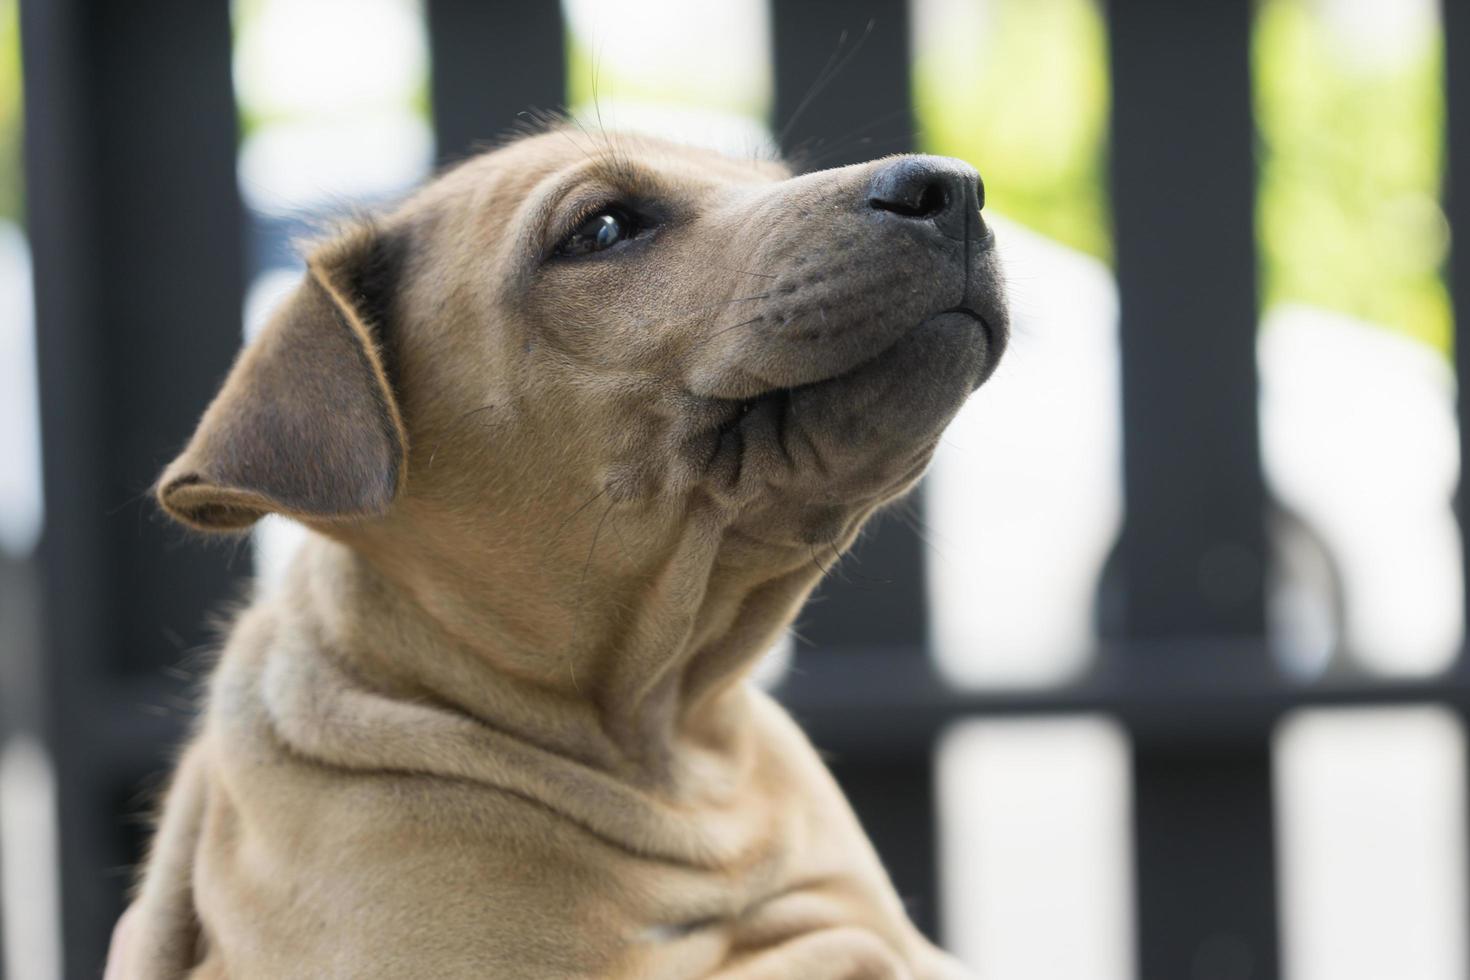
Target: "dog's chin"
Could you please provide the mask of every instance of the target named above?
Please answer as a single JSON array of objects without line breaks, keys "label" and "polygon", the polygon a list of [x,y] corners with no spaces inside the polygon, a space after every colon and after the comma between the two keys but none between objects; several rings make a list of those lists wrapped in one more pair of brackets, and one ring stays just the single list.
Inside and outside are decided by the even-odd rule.
[{"label": "dog's chin", "polygon": [[935,312],[901,335],[897,340],[856,365],[825,378],[790,387],[774,387],[746,399],[720,399],[722,419],[715,433],[706,475],[711,482],[732,490],[744,483],[767,488],[821,481],[825,492],[870,497],[911,482],[927,460],[940,434],[967,397],[989,377],[1004,345],[1004,325],[966,306]]}]

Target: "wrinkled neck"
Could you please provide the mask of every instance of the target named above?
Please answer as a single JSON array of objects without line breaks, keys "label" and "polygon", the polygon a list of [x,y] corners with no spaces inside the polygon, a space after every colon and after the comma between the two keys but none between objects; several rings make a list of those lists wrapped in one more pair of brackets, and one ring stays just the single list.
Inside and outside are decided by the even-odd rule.
[{"label": "wrinkled neck", "polygon": [[[598,563],[595,554],[578,567],[575,562],[515,560],[502,548],[466,562],[463,548],[447,561],[431,540],[389,547],[379,542],[355,543],[353,548],[315,536],[298,560],[290,588],[305,590],[330,642],[364,676],[398,696],[437,702],[553,751],[642,780],[676,780],[681,747],[724,752],[737,748],[744,679],[790,621],[821,573],[814,564],[791,555],[780,561],[731,560],[724,530],[717,521],[696,515],[648,548],[630,565],[628,555]],[[605,522],[598,536],[618,541]]]}]

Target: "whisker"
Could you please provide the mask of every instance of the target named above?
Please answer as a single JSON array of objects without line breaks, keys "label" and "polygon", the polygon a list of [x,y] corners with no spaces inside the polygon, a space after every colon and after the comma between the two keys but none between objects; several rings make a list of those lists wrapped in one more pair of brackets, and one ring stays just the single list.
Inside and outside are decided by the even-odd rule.
[{"label": "whisker", "polygon": [[591,92],[599,130],[606,140],[606,131],[600,109],[599,84],[600,64],[603,46],[600,42],[594,53],[591,68]]},{"label": "whisker", "polygon": [[[763,293],[733,298],[705,306],[673,311],[673,315],[678,316],[693,313],[703,313],[721,309],[738,303],[749,302],[769,298],[773,293]],[[647,329],[662,324],[666,326],[674,326],[693,321],[675,321],[671,323],[664,321],[648,320],[638,325],[638,329]]]},{"label": "whisker", "polygon": [[105,512],[105,516],[109,518],[115,516],[130,506],[146,500],[151,494],[151,487],[142,490],[128,497],[119,504]]},{"label": "whisker", "polygon": [[605,486],[580,505],[560,523],[548,540],[548,548],[560,535],[566,529],[567,525],[589,506],[608,492],[609,487]]},{"label": "whisker", "polygon": [[819,165],[855,146],[860,145],[868,147],[867,154],[873,156],[883,155],[878,151],[890,148],[895,151],[902,151],[918,144],[921,134],[917,129],[906,133],[878,138],[870,137],[862,137],[845,146],[826,146],[818,152],[797,155],[795,159],[803,170],[819,169]]},{"label": "whisker", "polygon": [[775,274],[761,273],[742,269],[720,266],[713,266],[713,268],[721,269],[722,271],[733,272],[746,275],[768,279],[775,279],[779,277]]},{"label": "whisker", "polygon": [[847,32],[845,28],[840,34],[836,46],[823,67],[818,73],[812,84],[799,102],[796,108],[778,133],[775,141],[778,147],[783,145],[789,133],[807,106],[825,84],[825,79],[838,60],[847,38]]},{"label": "whisker", "polygon": [[[892,584],[893,579],[867,575],[859,571],[853,570],[852,566],[861,564],[861,556],[854,554],[850,554],[851,561],[847,565],[843,573],[843,580],[850,583],[856,580],[873,585],[885,586]],[[843,557],[837,548],[835,540],[826,542],[833,555],[834,561],[833,568],[837,567]],[[870,588],[863,591],[875,591]]]},{"label": "whisker", "polygon": [[[864,124],[836,137],[813,137],[792,148],[787,154],[788,159],[801,170],[810,169],[818,160],[827,158],[858,145],[873,143],[873,137],[864,135],[874,129],[906,116],[911,111],[907,106],[877,115]],[[918,143],[919,132],[915,130],[908,134],[909,143]],[[883,137],[883,142],[895,142],[898,136]]]},{"label": "whisker", "polygon": [[949,556],[937,546],[934,540],[936,533],[933,528],[921,519],[916,513],[913,499],[909,498],[902,506],[894,508],[890,511],[912,531],[922,544],[940,558],[946,565],[951,564]]},{"label": "whisker", "polygon": [[472,416],[487,411],[492,410],[497,407],[494,403],[489,403],[470,410],[462,414],[455,420],[454,424],[457,425]]},{"label": "whisker", "polygon": [[817,557],[814,545],[810,550],[809,553],[812,564],[815,566],[824,578],[829,574],[830,569],[823,567]]},{"label": "whisker", "polygon": [[870,18],[862,34],[847,53],[839,61],[838,56],[848,36],[845,30],[840,34],[837,47],[835,51],[811,88],[795,109],[775,139],[778,146],[784,145],[792,129],[803,113],[820,94],[841,72],[852,60],[872,33],[876,23],[875,19]]},{"label": "whisker", "polygon": [[712,340],[726,333],[741,327],[747,326],[760,320],[762,316],[757,316],[719,330],[707,337],[706,340]]}]

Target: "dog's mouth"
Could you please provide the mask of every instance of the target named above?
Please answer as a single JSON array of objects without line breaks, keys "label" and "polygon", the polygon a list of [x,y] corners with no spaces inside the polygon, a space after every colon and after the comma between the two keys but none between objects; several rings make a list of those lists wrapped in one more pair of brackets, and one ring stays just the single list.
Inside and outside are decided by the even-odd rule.
[{"label": "dog's mouth", "polygon": [[[752,396],[738,399],[706,398],[715,408],[705,471],[710,479],[729,488],[739,484],[752,458],[764,472],[777,465],[788,471],[828,471],[831,455],[860,456],[866,442],[875,441],[865,426],[848,424],[835,420],[858,418],[865,414],[881,415],[888,424],[874,448],[893,448],[893,429],[912,428],[918,440],[932,428],[932,415],[947,415],[988,378],[1006,341],[1005,328],[970,305],[958,305],[930,314],[881,350],[831,376],[793,386],[774,386]],[[914,353],[926,332],[967,339],[949,344],[951,352],[958,344],[968,349],[972,364],[959,384],[954,383],[952,366],[926,365],[931,353]],[[926,367],[933,366],[943,380],[927,375]]]},{"label": "dog's mouth", "polygon": [[[857,375],[883,360],[911,334],[912,330],[905,333],[872,356],[828,377],[794,386],[778,386],[744,399],[714,399],[733,407],[725,426],[738,423],[744,417],[764,406],[787,403],[794,393],[812,391],[843,382]],[[1003,341],[996,327],[980,312],[966,305],[958,305],[935,313],[927,317],[912,329],[917,330],[941,318],[953,318],[978,324],[984,332],[986,345],[989,350],[998,352]],[[992,362],[974,384],[977,389],[987,377],[994,366]]]}]

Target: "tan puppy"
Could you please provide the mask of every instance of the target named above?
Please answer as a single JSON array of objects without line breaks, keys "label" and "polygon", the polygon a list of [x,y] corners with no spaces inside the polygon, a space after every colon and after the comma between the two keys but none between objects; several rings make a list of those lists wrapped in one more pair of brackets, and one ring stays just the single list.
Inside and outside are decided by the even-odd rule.
[{"label": "tan puppy", "polygon": [[457,167],[375,224],[353,229],[311,255],[309,277],[239,360],[186,450],[160,478],[159,501],[179,521],[207,531],[241,531],[268,511],[291,515],[314,530],[281,591],[238,617],[210,686],[206,713],[173,783],[116,968],[126,977],[933,978],[960,972],[915,931],[838,788],[792,720],[745,678],[818,580],[823,558],[849,545],[867,516],[916,482],[946,424],[999,359],[1008,328],[977,176],[965,163],[907,156],[793,178],[782,168],[643,139],[562,130],[526,138]]}]

